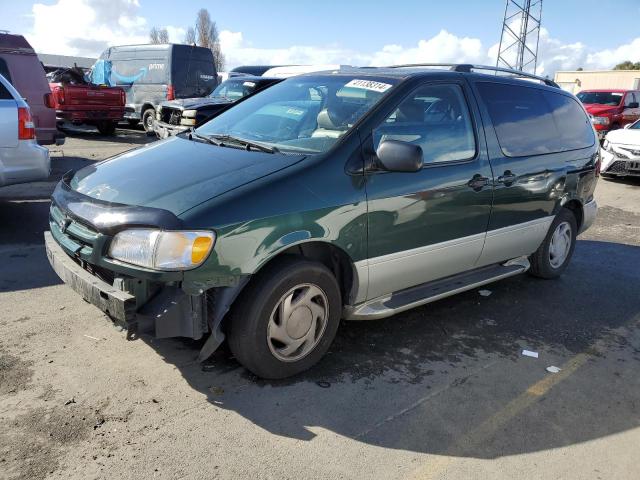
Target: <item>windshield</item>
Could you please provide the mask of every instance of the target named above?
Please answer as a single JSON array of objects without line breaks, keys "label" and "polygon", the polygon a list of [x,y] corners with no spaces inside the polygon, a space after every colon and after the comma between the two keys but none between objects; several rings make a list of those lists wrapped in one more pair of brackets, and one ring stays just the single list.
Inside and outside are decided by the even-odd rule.
[{"label": "windshield", "polygon": [[640,130],[640,120],[637,121],[628,127],[630,129],[635,129]]},{"label": "windshield", "polygon": [[293,77],[258,93],[219,115],[196,130],[197,134],[205,136],[226,135],[253,141],[276,148],[282,152],[322,153],[328,150],[367,112],[396,84],[397,80],[338,75],[309,76]]},{"label": "windshield", "polygon": [[621,102],[624,93],[618,92],[581,92],[577,94],[577,98],[584,104],[597,104],[609,106],[618,106]]},{"label": "windshield", "polygon": [[223,82],[210,94],[210,98],[223,98],[233,100],[237,100],[252,93],[256,87],[256,83],[249,80],[236,79],[234,80],[228,80]]}]

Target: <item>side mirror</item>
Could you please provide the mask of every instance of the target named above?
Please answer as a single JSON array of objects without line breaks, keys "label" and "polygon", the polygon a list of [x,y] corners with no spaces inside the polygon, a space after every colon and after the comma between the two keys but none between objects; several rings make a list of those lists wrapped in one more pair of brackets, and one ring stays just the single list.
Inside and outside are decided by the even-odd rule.
[{"label": "side mirror", "polygon": [[631,109],[639,108],[639,106],[640,106],[638,102],[633,102],[628,105],[628,108],[633,108]]},{"label": "side mirror", "polygon": [[384,168],[389,171],[394,172],[416,172],[422,169],[423,163],[423,152],[421,147],[416,145],[400,141],[392,140],[385,140],[379,145],[376,152],[378,158]]}]

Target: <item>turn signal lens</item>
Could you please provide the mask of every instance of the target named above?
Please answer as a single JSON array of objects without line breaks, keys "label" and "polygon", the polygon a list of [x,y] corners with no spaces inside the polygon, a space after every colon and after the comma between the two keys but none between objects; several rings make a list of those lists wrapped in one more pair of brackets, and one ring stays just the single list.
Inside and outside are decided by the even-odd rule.
[{"label": "turn signal lens", "polygon": [[193,242],[191,249],[191,260],[193,264],[200,264],[206,257],[209,253],[212,247],[213,239],[209,237],[197,237]]}]

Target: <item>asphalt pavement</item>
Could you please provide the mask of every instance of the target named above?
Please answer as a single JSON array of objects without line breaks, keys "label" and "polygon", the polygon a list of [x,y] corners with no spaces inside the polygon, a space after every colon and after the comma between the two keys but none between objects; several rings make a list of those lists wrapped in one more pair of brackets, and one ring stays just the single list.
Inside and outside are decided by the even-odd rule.
[{"label": "asphalt pavement", "polygon": [[[53,175],[47,182],[0,188],[0,479],[69,479],[272,479],[640,479],[640,205],[640,180],[600,181],[595,195],[601,207],[595,226],[579,238],[572,262],[562,279],[546,281],[523,275],[489,285],[490,296],[471,291],[377,322],[343,322],[329,354],[319,365],[299,377],[279,382],[259,380],[241,367],[223,347],[205,366],[194,361],[201,343],[179,339],[131,341],[100,312],[59,281],[46,260],[41,233],[47,228],[48,197],[61,174],[155,140],[136,130],[120,130],[112,139],[87,130],[74,132],[64,146],[52,148]],[[521,355],[523,348],[538,352],[538,359]],[[562,369],[549,374],[549,365]]]}]

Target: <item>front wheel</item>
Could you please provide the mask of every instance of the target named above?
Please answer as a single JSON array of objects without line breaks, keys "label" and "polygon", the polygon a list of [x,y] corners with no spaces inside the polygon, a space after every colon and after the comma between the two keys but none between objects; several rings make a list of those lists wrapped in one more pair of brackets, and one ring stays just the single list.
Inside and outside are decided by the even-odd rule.
[{"label": "front wheel", "polygon": [[286,378],[306,370],[318,362],[328,349],[334,338],[340,321],[342,307],[340,290],[333,273],[322,264],[297,257],[288,257],[280,260],[258,273],[236,301],[229,318],[227,327],[229,347],[239,362],[259,377],[270,379]]},{"label": "front wheel", "polygon": [[155,117],[155,110],[152,108],[147,108],[142,115],[142,121],[144,129],[147,134],[153,134],[154,130],[153,126]]},{"label": "front wheel", "polygon": [[549,279],[559,277],[567,267],[572,256],[575,247],[577,232],[577,223],[574,214],[566,208],[562,208],[552,223],[550,228],[543,242],[535,253],[530,256],[531,267],[530,272],[533,275],[542,278]]}]

